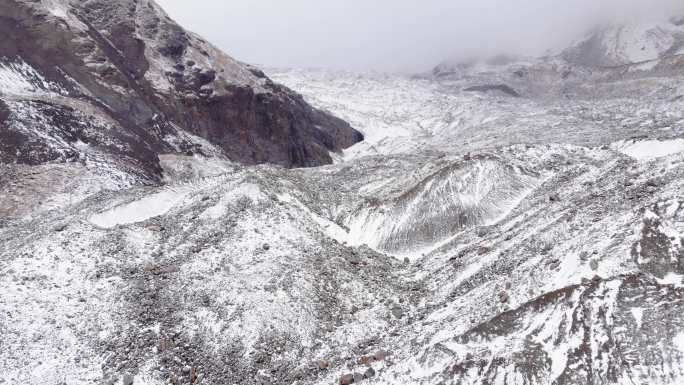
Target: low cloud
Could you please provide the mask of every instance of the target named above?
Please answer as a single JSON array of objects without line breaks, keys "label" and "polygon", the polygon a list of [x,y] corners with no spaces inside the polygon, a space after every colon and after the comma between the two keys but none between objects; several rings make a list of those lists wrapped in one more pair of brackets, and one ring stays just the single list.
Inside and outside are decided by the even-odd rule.
[{"label": "low cloud", "polygon": [[419,2],[414,0],[205,0],[194,2],[183,0],[157,0],[172,16],[185,27],[202,35],[237,59],[265,66],[292,67],[318,67],[339,69],[414,72],[427,70],[447,58],[500,54],[540,55],[547,50],[565,46],[597,24],[641,19],[646,20],[684,13],[684,0],[424,0]]}]

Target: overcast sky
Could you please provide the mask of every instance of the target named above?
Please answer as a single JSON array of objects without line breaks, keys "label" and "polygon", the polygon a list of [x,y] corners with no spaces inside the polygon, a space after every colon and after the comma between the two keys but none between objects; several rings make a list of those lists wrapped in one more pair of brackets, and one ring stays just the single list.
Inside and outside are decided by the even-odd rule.
[{"label": "overcast sky", "polygon": [[314,67],[355,70],[373,70],[393,72],[414,72],[428,70],[447,58],[492,55],[500,53],[538,55],[547,49],[567,45],[595,24],[608,19],[636,18],[651,18],[678,10],[684,11],[684,0],[198,0],[157,0],[173,18],[185,27],[203,36],[237,59],[262,66],[293,67]]}]

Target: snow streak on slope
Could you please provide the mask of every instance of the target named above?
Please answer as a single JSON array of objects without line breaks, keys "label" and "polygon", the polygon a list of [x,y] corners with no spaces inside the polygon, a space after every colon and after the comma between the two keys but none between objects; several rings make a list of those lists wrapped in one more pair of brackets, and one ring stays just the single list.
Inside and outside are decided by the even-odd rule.
[{"label": "snow streak on slope", "polygon": [[615,29],[605,37],[609,56],[617,62],[637,63],[659,59],[663,55],[667,53],[675,44],[677,34],[684,34],[684,29],[678,27],[670,23],[662,23],[655,25],[651,23],[645,23],[643,24],[631,25]]},{"label": "snow streak on slope", "polygon": [[684,27],[673,20],[657,20],[630,23],[622,25],[605,26],[594,30],[579,42],[564,50],[561,56],[572,64],[596,68],[603,68],[626,69],[631,72],[641,71],[646,72],[654,70],[670,59],[675,59],[681,55],[684,44]]},{"label": "snow streak on slope", "polygon": [[469,227],[495,224],[501,217],[505,217],[534,187],[540,183],[541,176],[518,166],[506,164],[504,159],[482,156],[481,158],[455,164],[438,171],[397,197],[363,208],[348,219],[347,225],[350,229],[350,244],[355,245],[365,244],[391,254],[420,256],[420,251],[429,251],[448,238]]},{"label": "snow streak on slope", "polygon": [[0,95],[16,96],[24,95],[22,96],[41,94],[52,94],[54,95],[67,93],[66,91],[58,85],[48,81],[38,72],[33,68],[22,60],[8,60],[4,57],[0,62]]},{"label": "snow streak on slope", "polygon": [[[684,122],[668,87],[658,79],[586,87],[593,100],[544,100],[512,101],[493,95],[485,97],[457,95],[467,119],[455,130],[434,128],[434,139],[414,131],[415,144],[403,147],[404,138],[385,139],[374,146],[389,154],[383,171],[375,167],[371,151],[361,150],[339,165],[341,175],[363,167],[364,182],[353,183],[365,200],[339,215],[350,230],[350,244],[367,244],[384,251],[396,247],[414,248],[416,278],[436,294],[423,300],[413,311],[415,319],[392,343],[403,355],[392,368],[385,368],[376,383],[475,384],[498,383],[505,384],[644,383],[642,379],[654,376],[653,383],[671,384],[681,380],[682,358],[668,350],[650,354],[673,365],[648,375],[649,360],[635,360],[635,352],[646,349],[641,341],[657,337],[668,347],[677,343],[667,330],[678,330],[683,318],[673,315],[653,330],[642,330],[661,300],[677,308],[680,293],[667,288],[671,278],[676,285],[682,285],[674,269],[684,237],[675,229],[681,215],[675,209],[681,202],[682,157],[677,148]],[[441,169],[460,170],[464,164],[483,162],[480,156],[491,152],[500,155],[502,173],[484,179],[510,193],[517,190],[505,185],[525,174],[529,182],[507,206],[505,199],[492,199],[506,207],[486,207],[482,212],[489,216],[500,210],[501,216],[489,222],[472,221],[457,231],[443,231],[458,222],[451,217],[460,213],[443,204],[458,198],[459,208],[478,199],[463,199],[462,189],[439,189],[461,179],[436,172]],[[367,78],[339,75],[347,84],[332,91],[317,81],[325,75],[307,74],[298,79],[295,71],[281,76],[284,80],[335,113],[364,116],[352,107],[367,94]],[[424,155],[439,164],[443,152],[462,155],[431,173],[418,172]],[[655,202],[668,208],[657,214],[661,222],[642,222],[641,211]],[[663,149],[643,146],[631,159],[617,155],[611,149],[627,153],[633,143],[662,144]],[[403,161],[417,163],[401,176],[391,170]],[[548,144],[506,147],[502,144],[517,140],[535,143],[540,139]],[[659,259],[639,262],[637,253],[643,243],[646,256],[659,255]],[[651,95],[637,102],[620,93],[626,91]],[[430,110],[408,102],[416,117]],[[516,168],[519,162],[534,170],[545,170],[535,175]],[[478,184],[474,179],[462,184],[476,191]],[[624,361],[634,364],[634,372],[622,369]],[[478,119],[479,111],[491,111],[491,117]],[[342,103],[345,94],[354,95],[356,101]],[[624,141],[629,136],[655,139]],[[672,120],[666,125],[657,122],[662,116]],[[496,142],[500,146],[495,151],[487,148]],[[429,237],[428,248],[418,248]],[[502,154],[515,153],[514,160]],[[366,179],[369,174],[385,177]],[[631,331],[641,324],[638,335]],[[419,79],[412,86],[421,88]],[[520,159],[529,150],[530,156]]]}]

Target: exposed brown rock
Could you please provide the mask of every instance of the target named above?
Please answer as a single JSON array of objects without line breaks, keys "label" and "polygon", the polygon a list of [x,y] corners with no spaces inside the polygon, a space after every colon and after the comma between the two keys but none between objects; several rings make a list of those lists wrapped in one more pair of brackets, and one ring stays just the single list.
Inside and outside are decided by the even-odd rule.
[{"label": "exposed brown rock", "polygon": [[388,355],[388,352],[384,350],[379,350],[373,356],[376,361],[381,361],[385,360]]},{"label": "exposed brown rock", "polygon": [[[49,82],[60,87],[60,98],[51,98],[43,110],[53,109],[52,135],[69,143],[79,141],[104,148],[111,153],[130,157],[135,166],[154,177],[162,174],[157,156],[162,153],[192,154],[203,151],[184,135],[186,131],[203,138],[220,148],[229,158],[246,164],[273,163],[288,167],[315,166],[332,162],[329,152],[339,151],[363,139],[362,135],[343,121],[308,105],[300,95],[271,81],[261,71],[232,59],[197,36],[186,31],[171,20],[154,2],[142,3],[131,0],[60,1],[67,9],[67,16],[55,16],[43,3],[23,0],[8,0],[0,3],[0,63],[27,63]],[[68,148],[53,149],[47,143],[12,130],[4,121],[13,119],[12,111],[3,102],[0,106],[0,142],[9,146],[0,146],[0,161],[37,164],[55,160],[67,160]],[[84,111],[115,124],[113,131],[95,127],[79,132],[73,121],[96,120],[77,116]]]}]

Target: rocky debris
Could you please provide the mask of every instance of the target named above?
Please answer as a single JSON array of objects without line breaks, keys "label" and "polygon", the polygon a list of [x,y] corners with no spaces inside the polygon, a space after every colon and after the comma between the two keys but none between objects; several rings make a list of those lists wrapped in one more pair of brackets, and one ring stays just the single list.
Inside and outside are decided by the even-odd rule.
[{"label": "rocky debris", "polygon": [[370,379],[376,375],[375,370],[371,367],[369,367],[362,373],[355,372],[351,374],[346,374],[341,377],[339,381],[339,385],[347,385],[356,383],[357,384],[362,382],[367,379]]},{"label": "rocky debris", "polygon": [[53,230],[55,232],[62,232],[67,229],[67,224],[59,224],[55,226],[54,225]]},{"label": "rocky debris", "polygon": [[469,92],[482,92],[484,93],[493,91],[497,91],[509,96],[516,97],[520,97],[520,94],[515,90],[509,86],[504,84],[496,84],[492,85],[480,85],[468,87],[463,90]]},{"label": "rocky debris", "polygon": [[339,383],[341,385],[349,385],[354,383],[355,381],[354,375],[352,374],[345,374],[340,378]]},{"label": "rocky debris", "polygon": [[561,264],[561,261],[558,259],[551,259],[548,264],[550,269],[553,270],[555,270],[559,268]]},{"label": "rocky debris", "polygon": [[146,228],[150,231],[155,232],[159,232],[163,231],[163,227],[158,225],[150,225]]},{"label": "rocky debris", "polygon": [[540,252],[543,254],[548,254],[553,248],[553,244],[549,241],[544,241],[539,244],[540,249]]},{"label": "rocky debris", "polygon": [[372,356],[363,356],[359,358],[358,363],[362,365],[369,365],[375,361],[375,358]]},{"label": "rocky debris", "polygon": [[130,374],[124,374],[123,378],[122,379],[122,385],[133,385],[134,383],[134,376]]},{"label": "rocky debris", "polygon": [[500,291],[498,295],[499,302],[503,303],[504,304],[508,303],[510,298],[509,295],[506,291]]},{"label": "rocky debris", "polygon": [[643,270],[647,271],[660,278],[665,277],[668,273],[684,274],[684,236],[676,233],[676,218],[672,218],[672,213],[665,212],[659,205],[654,205],[646,210],[640,229],[640,238],[632,247],[631,253],[635,261]]},{"label": "rocky debris", "polygon": [[319,370],[323,371],[328,369],[329,365],[329,362],[325,360],[319,360],[317,364]]},{"label": "rocky debris", "polygon": [[480,255],[484,255],[490,252],[491,250],[492,249],[488,246],[478,246],[477,250],[477,254]]},{"label": "rocky debris", "polygon": [[403,309],[400,306],[396,305],[391,308],[391,312],[395,319],[400,319],[403,317],[404,313]]},{"label": "rocky debris", "polygon": [[388,354],[388,352],[384,350],[378,350],[373,356],[376,362],[377,361],[383,361],[387,358]]},{"label": "rocky debris", "polygon": [[593,258],[590,262],[590,268],[594,271],[598,270],[599,266],[598,260],[594,259]]}]

